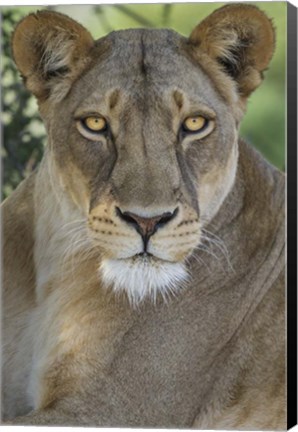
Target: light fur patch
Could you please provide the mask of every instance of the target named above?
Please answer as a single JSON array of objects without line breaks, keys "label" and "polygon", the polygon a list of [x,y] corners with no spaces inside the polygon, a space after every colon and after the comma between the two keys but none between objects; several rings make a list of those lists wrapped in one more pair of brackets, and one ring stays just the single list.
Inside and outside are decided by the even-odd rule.
[{"label": "light fur patch", "polygon": [[213,171],[209,172],[203,179],[202,177],[199,187],[199,202],[201,214],[201,221],[205,224],[213,219],[219,210],[225,199],[231,190],[234,184],[236,176],[238,163],[238,145],[236,139],[230,156],[225,167],[221,170],[217,168]]},{"label": "light fur patch", "polygon": [[147,260],[141,258],[134,261],[122,260],[113,260],[109,259],[103,260],[99,269],[100,274],[105,284],[113,289],[115,293],[127,292],[126,293],[132,306],[136,306],[144,300],[148,298],[155,303],[158,295],[160,293],[165,301],[171,295],[175,294],[186,282],[188,275],[184,264],[180,263],[161,262],[155,261],[152,263]]}]

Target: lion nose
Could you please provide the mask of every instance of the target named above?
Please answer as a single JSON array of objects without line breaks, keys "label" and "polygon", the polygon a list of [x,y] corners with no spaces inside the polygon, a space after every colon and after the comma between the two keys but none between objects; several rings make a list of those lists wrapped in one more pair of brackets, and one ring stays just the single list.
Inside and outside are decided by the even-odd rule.
[{"label": "lion nose", "polygon": [[172,212],[166,212],[160,215],[152,217],[143,217],[131,212],[127,211],[123,212],[116,206],[116,212],[119,217],[127,223],[134,227],[138,233],[142,236],[145,244],[146,244],[151,236],[160,228],[165,225],[169,222],[176,216],[178,212],[178,207]]}]

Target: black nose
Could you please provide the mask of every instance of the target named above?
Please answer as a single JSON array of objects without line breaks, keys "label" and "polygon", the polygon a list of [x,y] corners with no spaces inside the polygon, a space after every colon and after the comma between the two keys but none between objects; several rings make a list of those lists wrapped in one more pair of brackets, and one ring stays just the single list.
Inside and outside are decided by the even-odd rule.
[{"label": "black nose", "polygon": [[145,250],[148,241],[151,236],[160,228],[172,220],[176,216],[178,212],[178,207],[172,212],[166,212],[160,215],[148,218],[143,217],[128,211],[123,212],[116,206],[116,214],[123,220],[127,223],[134,227],[138,233],[142,236],[145,246]]}]

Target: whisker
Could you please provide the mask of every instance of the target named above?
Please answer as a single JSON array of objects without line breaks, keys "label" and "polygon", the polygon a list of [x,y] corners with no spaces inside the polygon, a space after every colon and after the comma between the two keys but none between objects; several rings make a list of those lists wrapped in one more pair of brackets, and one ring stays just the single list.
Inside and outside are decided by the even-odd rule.
[{"label": "whisker", "polygon": [[218,261],[220,261],[220,257],[218,257],[215,253],[211,251],[211,249],[206,246],[208,245],[201,244],[199,245],[195,248],[195,250],[199,250],[207,253],[212,256]]},{"label": "whisker", "polygon": [[[188,262],[192,259],[193,259],[207,269],[209,274],[211,273],[211,272],[210,268],[202,258],[202,257],[199,256],[195,254],[191,255],[187,260]],[[192,275],[190,273],[190,275],[192,279]]]},{"label": "whisker", "polygon": [[227,263],[230,270],[235,273],[235,271],[232,265],[229,252],[224,242],[220,237],[205,229],[202,229],[202,234],[201,238],[203,242],[197,246],[200,248],[211,255],[219,261],[220,261],[219,257],[213,252],[210,246],[208,248],[208,244],[204,244],[204,242],[211,244],[215,249],[216,247],[225,259]]}]

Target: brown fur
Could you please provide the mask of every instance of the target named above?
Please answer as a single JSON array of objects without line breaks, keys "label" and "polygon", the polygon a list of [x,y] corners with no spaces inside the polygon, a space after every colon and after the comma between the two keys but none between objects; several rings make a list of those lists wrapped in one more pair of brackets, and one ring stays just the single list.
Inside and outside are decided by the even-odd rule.
[{"label": "brown fur", "polygon": [[[31,15],[19,23],[13,37],[13,55],[29,89],[36,95],[49,135],[48,148],[37,172],[22,183],[3,205],[4,239],[3,341],[3,383],[4,419],[13,424],[254,429],[285,429],[284,252],[284,177],[238,137],[238,127],[248,96],[259,84],[274,49],[274,33],[269,19],[258,8],[242,4],[223,7],[199,24],[188,40],[169,30],[130,30],[113,33],[95,43],[86,30],[66,16],[46,11]],[[190,278],[175,288],[175,297],[161,291],[154,296],[134,297],[134,291],[115,291],[108,283],[103,271],[106,262],[124,266],[124,277],[135,271],[138,279],[129,281],[133,290],[140,292],[158,274],[165,278],[160,262],[170,271],[186,266]],[[152,224],[164,214],[174,214],[172,219],[158,228],[148,243],[148,251],[157,258],[139,258],[144,243],[135,227],[118,215],[122,214],[137,215],[145,224],[148,217]],[[81,128],[80,118],[96,112],[107,119],[111,132],[94,137]],[[184,118],[199,114],[209,118],[208,130],[200,135],[187,135],[180,129]]]}]

